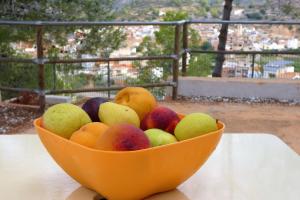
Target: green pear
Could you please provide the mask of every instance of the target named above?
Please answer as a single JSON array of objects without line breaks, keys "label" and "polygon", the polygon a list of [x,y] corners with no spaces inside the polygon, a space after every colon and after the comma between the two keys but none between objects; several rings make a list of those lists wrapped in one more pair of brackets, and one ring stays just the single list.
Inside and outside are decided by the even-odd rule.
[{"label": "green pear", "polygon": [[133,125],[138,128],[139,128],[140,124],[140,120],[137,114],[134,110],[127,106],[122,105],[110,102],[105,102],[107,103],[102,103],[99,107],[98,113],[100,120],[100,121],[110,126],[113,125],[120,124],[124,124],[124,123]]},{"label": "green pear", "polygon": [[177,125],[175,129],[174,133],[176,137],[179,141],[199,136],[210,132],[218,130],[216,120],[209,115],[204,113],[193,113],[184,117]]},{"label": "green pear", "polygon": [[164,145],[173,143],[177,142],[177,140],[174,135],[171,134],[162,130],[158,129],[149,129],[145,131],[144,131],[150,141],[150,143],[152,147]]},{"label": "green pear", "polygon": [[56,134],[68,139],[71,137],[72,133],[79,129],[84,125],[91,122],[91,120],[87,113],[84,110],[77,106],[69,103],[60,103],[62,104],[57,104],[48,108],[42,117],[42,126],[46,129]]}]

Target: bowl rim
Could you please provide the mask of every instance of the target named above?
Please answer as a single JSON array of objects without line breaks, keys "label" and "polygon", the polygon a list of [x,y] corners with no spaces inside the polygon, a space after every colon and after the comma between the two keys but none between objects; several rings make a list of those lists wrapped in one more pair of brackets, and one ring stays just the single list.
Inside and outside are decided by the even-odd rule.
[{"label": "bowl rim", "polygon": [[[187,139],[183,140],[174,143],[153,147],[152,147],[144,149],[129,151],[119,151],[105,150],[97,149],[85,146],[78,143],[72,141],[66,138],[60,136],[46,129],[41,125],[42,121],[42,117],[40,117],[35,119],[33,123],[36,129],[41,129],[45,133],[52,136],[63,140],[72,144],[72,145],[76,145],[80,147],[89,151],[106,153],[113,154],[130,154],[144,152],[166,148],[174,145],[191,142],[192,141],[197,140],[200,138],[202,138],[219,133],[223,133],[225,128],[225,124],[221,121],[217,119],[218,128],[217,130],[212,132],[206,133],[202,135]],[[37,131],[39,136],[41,135],[39,131]]]}]

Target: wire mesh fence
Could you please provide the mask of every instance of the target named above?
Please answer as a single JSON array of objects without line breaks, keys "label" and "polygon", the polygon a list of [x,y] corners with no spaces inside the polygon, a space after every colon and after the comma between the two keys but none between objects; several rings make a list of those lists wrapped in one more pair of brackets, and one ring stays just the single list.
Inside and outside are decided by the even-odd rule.
[{"label": "wire mesh fence", "polygon": [[[300,79],[300,54],[286,54],[282,53],[278,54],[271,53],[269,54],[266,52],[262,54],[257,52],[255,53],[247,53],[243,54],[225,53],[225,60],[223,66],[222,77],[254,78],[273,79]],[[195,76],[206,77],[211,76],[213,68],[215,67],[215,60],[217,53],[194,53],[192,52],[189,57],[190,60],[196,60],[196,64],[192,62],[189,63],[193,63],[187,66],[187,76]]]},{"label": "wire mesh fence", "polygon": [[[172,87],[172,97],[176,99],[178,79],[180,69],[184,75],[209,77],[215,64],[216,54],[225,54],[225,61],[223,65],[223,76],[249,78],[298,78],[297,74],[300,70],[300,52],[283,47],[283,51],[257,50],[254,42],[260,37],[262,45],[268,35],[265,31],[273,26],[288,26],[293,35],[284,34],[280,28],[274,28],[274,40],[280,40],[279,35],[284,35],[286,40],[292,40],[286,43],[294,49],[296,40],[294,40],[299,31],[300,22],[230,21],[214,21],[193,20],[189,21],[161,22],[36,22],[0,21],[0,28],[4,29],[30,27],[36,39],[29,41],[33,44],[28,50],[32,51],[29,57],[20,57],[16,55],[0,56],[0,69],[5,71],[0,78],[10,80],[8,85],[2,80],[0,87],[4,99],[15,95],[19,92],[32,92],[37,94],[40,107],[42,111],[45,104],[45,95],[50,94],[70,95],[74,97],[86,97],[101,96],[107,98],[113,98],[117,90],[127,86],[138,86],[149,87],[159,100],[165,98],[166,94],[165,86]],[[171,44],[167,54],[141,54],[136,52],[137,46],[147,34],[153,37],[160,26],[169,26],[174,28]],[[85,41],[84,37],[86,33],[104,34],[105,30],[116,32],[122,36],[118,40],[126,40],[125,44],[117,55],[112,54],[111,40],[105,41],[100,37],[94,37],[98,40]],[[218,30],[222,24],[230,24],[228,47],[225,52],[216,50]],[[64,38],[58,37],[64,29],[69,29],[73,36],[66,34]],[[193,29],[199,32],[201,38],[194,37]],[[90,47],[86,52],[81,51],[83,46]],[[138,26],[146,26],[149,28],[139,30]],[[22,85],[20,81],[25,81],[31,84]],[[132,40],[137,37],[141,37],[139,41]],[[105,45],[98,47],[98,42]],[[122,34],[129,31],[131,35]],[[8,71],[13,68],[14,74]],[[121,53],[126,49],[127,54]],[[133,35],[140,32],[142,35]],[[245,34],[249,36],[245,40]],[[16,80],[11,82],[10,78]]]},{"label": "wire mesh fence", "polygon": [[[47,64],[45,68],[51,68],[52,70],[49,74],[52,85],[48,85],[48,89],[55,90],[89,89],[105,87],[116,87],[144,84],[152,84],[169,81],[167,80],[172,74],[172,61],[121,61],[119,62],[104,62],[90,63],[89,65],[69,64]],[[74,93],[74,95],[80,98],[100,96],[109,99],[113,98],[117,91],[90,91],[86,92]],[[166,93],[164,88],[152,88],[151,90],[158,99],[162,99],[165,97]]]}]

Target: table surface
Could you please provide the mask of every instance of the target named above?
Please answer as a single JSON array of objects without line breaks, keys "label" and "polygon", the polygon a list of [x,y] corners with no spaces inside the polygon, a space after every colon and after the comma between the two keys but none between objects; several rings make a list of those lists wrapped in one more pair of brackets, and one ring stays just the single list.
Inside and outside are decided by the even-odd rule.
[{"label": "table surface", "polygon": [[[269,134],[224,134],[216,150],[201,169],[175,190],[150,197],[146,200],[198,200],[202,199],[209,200],[248,200],[264,199],[281,200],[295,200],[300,198],[300,157],[277,137]],[[29,134],[24,135],[4,135],[0,136],[0,199],[19,200],[19,199],[26,200],[88,200],[101,199],[96,193],[81,186],[71,178],[55,163],[42,145],[37,135]]]}]

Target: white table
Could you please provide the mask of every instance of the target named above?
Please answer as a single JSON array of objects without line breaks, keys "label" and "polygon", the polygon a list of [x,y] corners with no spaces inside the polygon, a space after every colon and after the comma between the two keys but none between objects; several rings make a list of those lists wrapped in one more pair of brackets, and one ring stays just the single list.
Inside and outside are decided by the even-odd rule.
[{"label": "white table", "polygon": [[[193,176],[175,190],[148,198],[148,200],[217,200],[254,200],[258,199],[267,200],[296,200],[300,199],[300,157],[277,137],[267,134],[224,134],[221,141],[216,150],[203,167]],[[7,200],[88,200],[99,199],[96,193],[81,186],[71,178],[55,163],[42,145],[37,135],[4,135],[0,136],[0,200]]]}]

